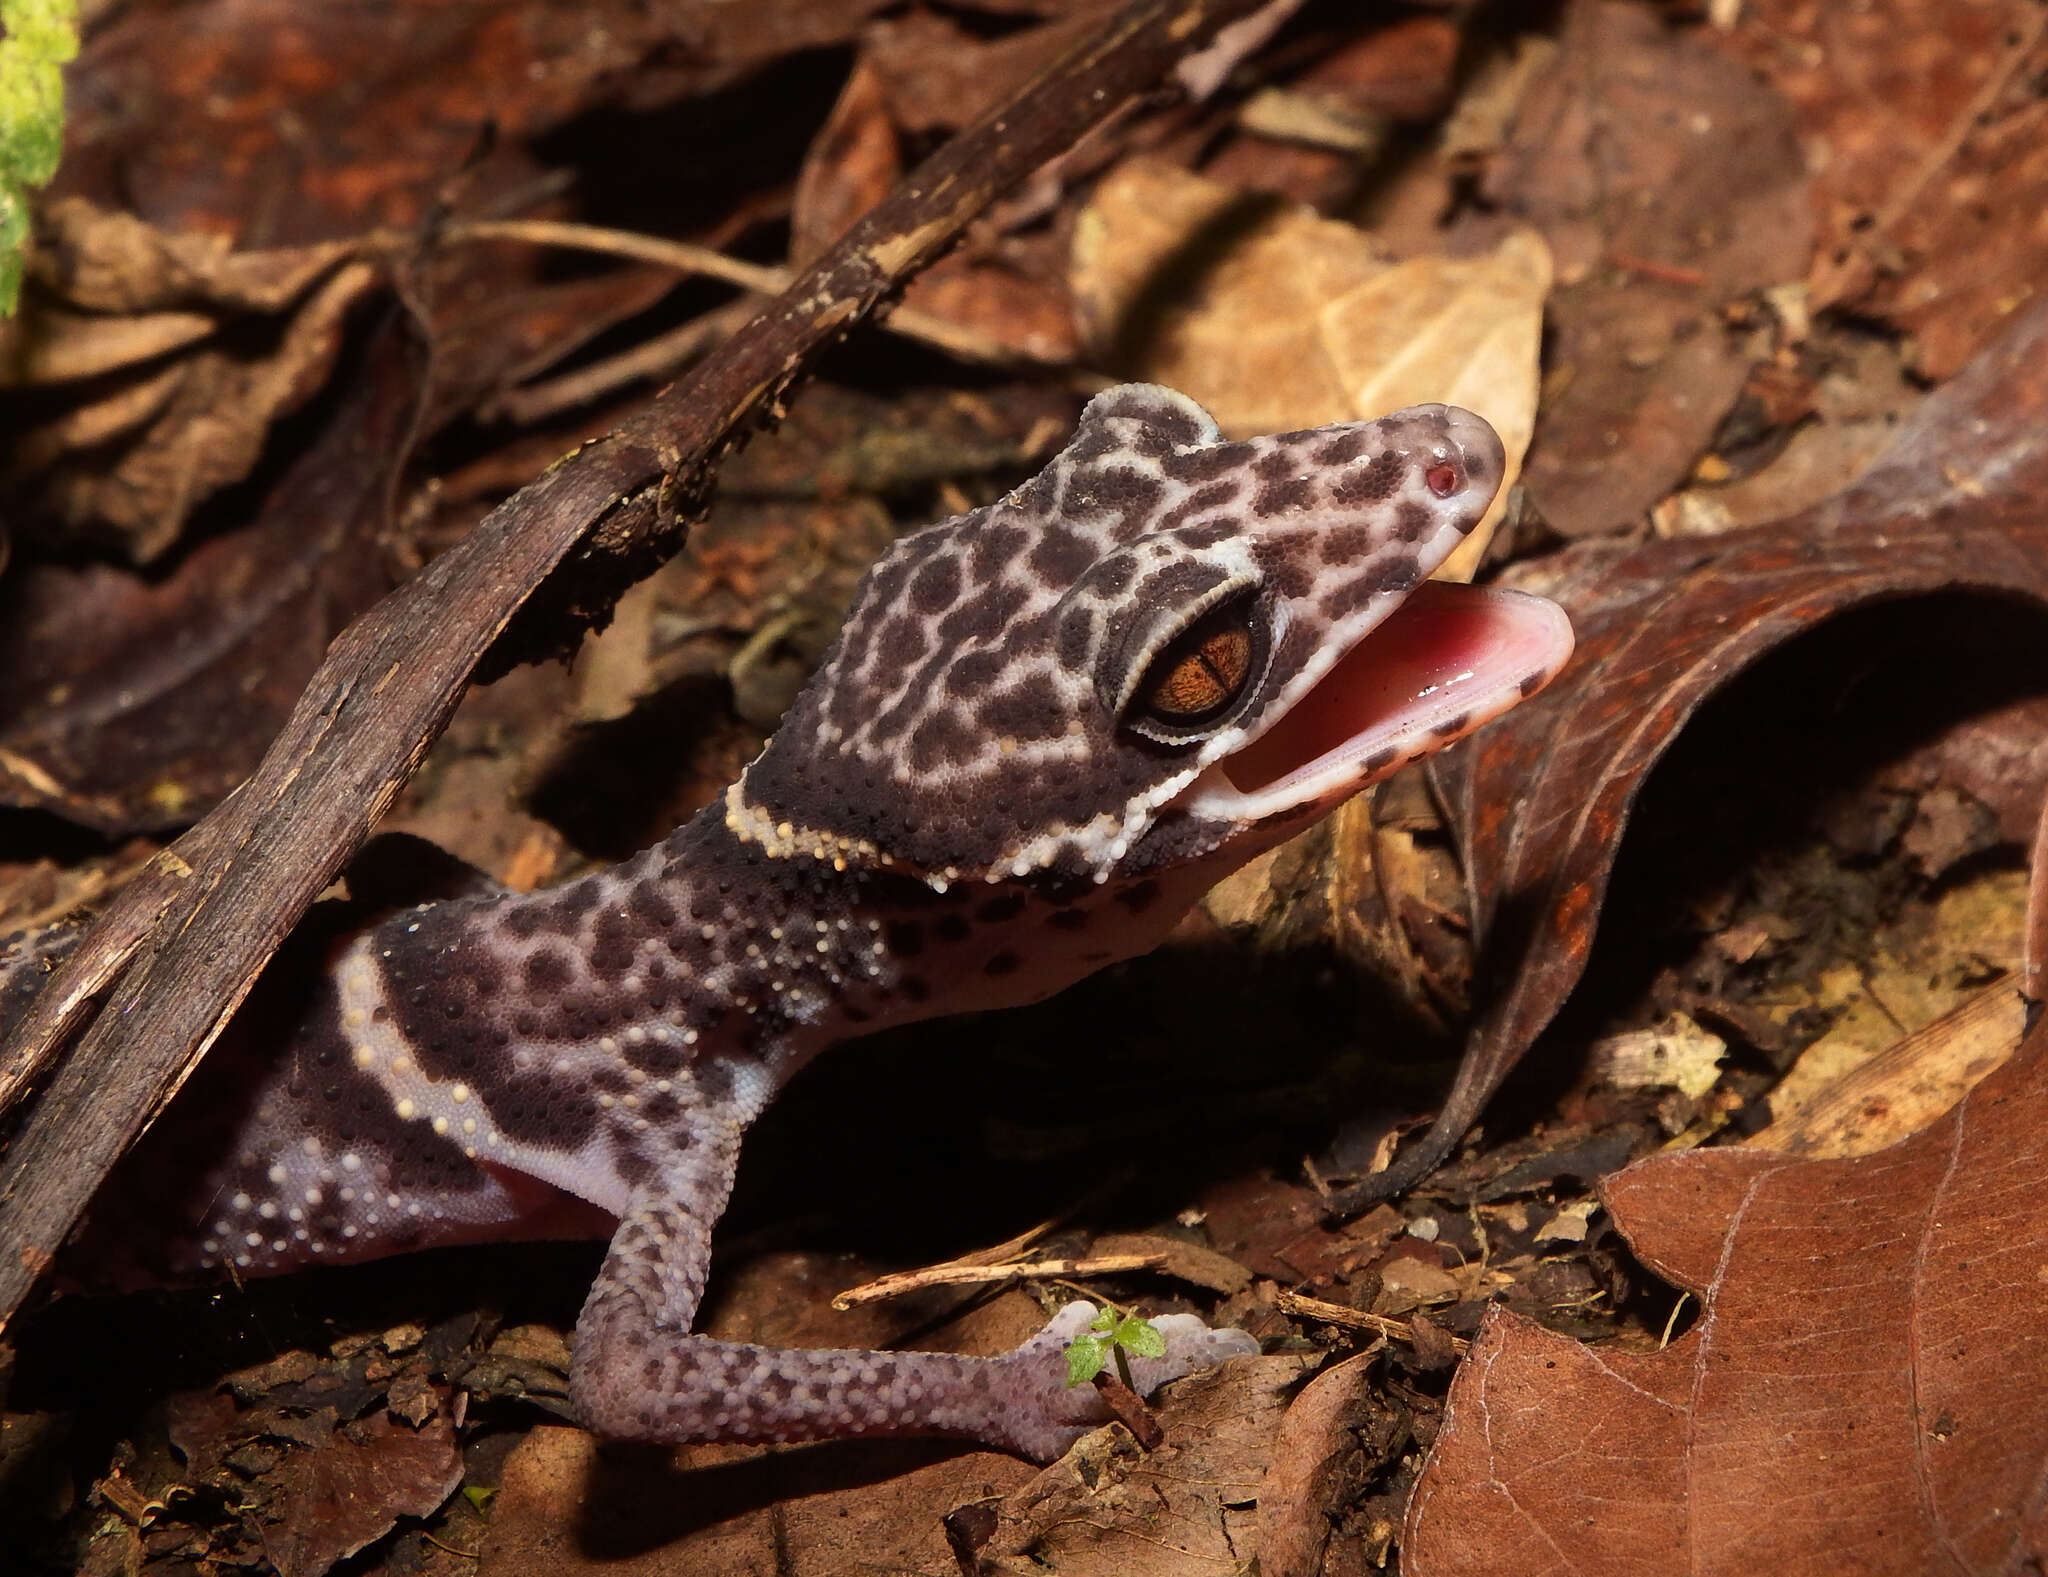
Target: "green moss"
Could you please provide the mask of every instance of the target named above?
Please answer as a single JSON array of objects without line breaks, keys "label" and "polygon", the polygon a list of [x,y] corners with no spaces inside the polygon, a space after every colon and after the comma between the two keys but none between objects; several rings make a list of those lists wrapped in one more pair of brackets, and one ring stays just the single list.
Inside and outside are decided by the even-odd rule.
[{"label": "green moss", "polygon": [[78,47],[75,0],[0,0],[0,316],[14,311],[28,242],[30,193],[50,180],[58,165],[63,132],[63,90],[61,66],[75,56]]}]

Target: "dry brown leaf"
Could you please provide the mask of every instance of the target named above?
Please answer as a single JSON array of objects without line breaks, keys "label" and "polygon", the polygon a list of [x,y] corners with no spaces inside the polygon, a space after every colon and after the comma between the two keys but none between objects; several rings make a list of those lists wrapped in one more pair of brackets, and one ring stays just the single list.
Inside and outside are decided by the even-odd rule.
[{"label": "dry brown leaf", "polygon": [[367,262],[350,262],[352,242],[237,253],[222,236],[165,233],[135,217],[72,198],[54,202],[41,232],[21,316],[0,323],[0,382],[44,386],[82,385],[70,404],[19,427],[0,478],[18,515],[44,515],[97,538],[115,537],[131,561],[149,564],[177,540],[191,511],[219,488],[249,475],[273,423],[323,384],[339,347],[346,315],[375,285],[379,271]]},{"label": "dry brown leaf", "polygon": [[1499,434],[1507,453],[1507,470],[1499,494],[1483,519],[1438,574],[1443,579],[1470,580],[1483,559],[1521,470],[1536,420],[1544,307],[1553,276],[1549,248],[1534,230],[1515,230],[1487,255],[1465,258],[1424,257],[1403,261],[1327,305],[1323,312],[1323,345],[1348,395],[1348,416],[1361,417],[1430,401],[1460,405],[1485,417]]},{"label": "dry brown leaf", "polygon": [[864,58],[855,62],[826,122],[813,139],[797,179],[790,221],[789,262],[798,267],[814,258],[886,193],[903,172],[902,150],[896,128],[889,116],[882,79]]},{"label": "dry brown leaf", "polygon": [[1646,1160],[1604,1183],[1601,1196],[1640,1259],[1703,1299],[1700,1322],[1662,1353],[1598,1352],[1495,1308],[1452,1387],[1442,1432],[1410,1508],[1403,1569],[1412,1574],[1663,1574],[2016,1573],[2037,1571],[2048,1550],[2048,1346],[2038,1340],[2048,1296],[2048,1026],[1947,1115],[1900,1146],[1852,1160],[1805,1160],[1744,1149],[1698,1151]]},{"label": "dry brown leaf", "polygon": [[1547,247],[1535,231],[1513,231],[1487,254],[1461,258],[1427,255],[1389,264],[1370,234],[1295,205],[1278,204],[1153,161],[1133,160],[1104,179],[1076,226],[1074,289],[1089,334],[1118,372],[1179,387],[1210,409],[1228,434],[1282,431],[1377,415],[1409,405],[1441,401],[1477,410],[1499,430],[1508,453],[1508,475],[1496,504],[1442,574],[1469,580],[1504,509],[1535,422],[1544,302],[1551,273]]},{"label": "dry brown leaf", "polygon": [[476,1577],[750,1577],[775,1570],[796,1577],[833,1577],[849,1569],[850,1551],[866,1552],[892,1570],[927,1577],[955,1577],[941,1520],[954,1506],[1011,1489],[1033,1476],[1031,1465],[996,1452],[965,1451],[944,1442],[867,1442],[854,1452],[843,1447],[776,1452],[698,1446],[677,1453],[609,1452],[582,1430],[547,1426],[530,1432],[506,1461]]},{"label": "dry brown leaf", "polygon": [[1933,1121],[2011,1056],[2025,1028],[2027,1005],[2014,985],[2002,984],[1977,996],[1799,1101],[1774,1091],[1770,1099],[1773,1120],[1746,1141],[1753,1147],[1819,1159],[1871,1154],[1901,1140]]},{"label": "dry brown leaf", "polygon": [[[1068,1577],[1183,1577],[1190,1572],[1230,1571],[1242,1566],[1256,1538],[1258,1497],[1289,1401],[1305,1367],[1297,1356],[1246,1357],[1175,1384],[1153,1403],[1167,1434],[1162,1449],[1139,1454],[1118,1427],[1098,1431],[995,1505],[976,1553],[989,1577],[1028,1577],[1051,1568]],[[920,1577],[940,1577],[944,1567]]]},{"label": "dry brown leaf", "polygon": [[370,346],[327,426],[271,489],[245,528],[212,537],[155,578],[105,564],[23,563],[0,585],[0,803],[45,809],[104,831],[151,829],[183,824],[235,786],[260,757],[337,630],[386,589],[381,543],[389,487],[409,448],[421,382],[417,346],[404,323],[395,323]]},{"label": "dry brown leaf", "polygon": [[1579,0],[1569,7],[1558,52],[1520,105],[1510,140],[1487,176],[1487,191],[1515,220],[1538,226],[1552,246],[1559,282],[1550,306],[1553,335],[1545,400],[1524,482],[1545,520],[1566,536],[1596,535],[1628,527],[1686,476],[1745,383],[1757,350],[1722,321],[1725,308],[1803,274],[1812,238],[1804,164],[1787,109],[1766,87],[1694,35],[1667,28],[1646,8],[1603,0]]},{"label": "dry brown leaf", "polygon": [[1077,316],[1103,364],[1119,375],[1154,380],[1181,389],[1209,409],[1227,434],[1285,431],[1349,417],[1346,392],[1322,350],[1320,315],[1325,305],[1380,274],[1387,266],[1370,236],[1349,225],[1208,180],[1162,162],[1135,158],[1106,175],[1076,221],[1072,278]]},{"label": "dry brown leaf", "polygon": [[1722,45],[1761,73],[1794,107],[1802,135],[1817,152],[1814,201],[1822,232],[1809,284],[1812,308],[1847,305],[1908,330],[1916,371],[1931,380],[1948,377],[2038,290],[2048,252],[2035,217],[2048,190],[2048,150],[2038,78],[2048,63],[2048,18],[2032,0],[1871,0],[1852,6],[1815,4],[1810,0],[1750,0]]},{"label": "dry brown leaf", "polygon": [[1149,160],[1132,160],[1104,179],[1076,226],[1074,279],[1077,309],[1091,339],[1119,372],[1180,387],[1210,409],[1228,432],[1277,431],[1372,415],[1406,404],[1468,396],[1503,432],[1515,460],[1532,418],[1547,256],[1535,235],[1515,234],[1489,256],[1456,260],[1430,256],[1389,265],[1367,232]]},{"label": "dry brown leaf", "polygon": [[1372,1417],[1372,1373],[1381,1358],[1377,1351],[1366,1351],[1322,1371],[1297,1396],[1282,1420],[1270,1466],[1259,1490],[1258,1557],[1260,1577],[1320,1577],[1333,1525],[1330,1512],[1340,1501],[1356,1431]]}]

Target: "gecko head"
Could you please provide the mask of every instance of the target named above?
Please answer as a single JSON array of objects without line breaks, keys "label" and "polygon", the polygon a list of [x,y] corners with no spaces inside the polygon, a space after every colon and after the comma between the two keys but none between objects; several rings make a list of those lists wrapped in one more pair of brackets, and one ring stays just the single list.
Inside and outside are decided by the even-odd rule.
[{"label": "gecko head", "polygon": [[1481,417],[1440,404],[1312,431],[1226,443],[1201,407],[1165,387],[1128,384],[1091,401],[1072,440],[1037,477],[994,505],[901,538],[862,581],[839,639],[762,754],[727,794],[727,824],[764,849],[916,874],[937,885],[1049,874],[1103,880],[1196,861],[1222,868],[1291,834],[1360,788],[1477,727],[1546,683],[1571,652],[1571,630],[1561,611],[1541,599],[1424,581],[1483,515],[1505,475],[1501,442]]}]

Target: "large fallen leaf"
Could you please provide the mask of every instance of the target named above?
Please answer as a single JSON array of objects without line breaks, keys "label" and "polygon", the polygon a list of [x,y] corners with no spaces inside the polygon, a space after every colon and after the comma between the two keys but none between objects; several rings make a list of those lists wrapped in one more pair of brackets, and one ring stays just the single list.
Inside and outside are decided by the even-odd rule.
[{"label": "large fallen leaf", "polygon": [[1861,1159],[1813,1161],[1743,1149],[1690,1152],[1646,1160],[1604,1183],[1602,1197],[1640,1259],[1702,1299],[1699,1323],[1662,1353],[1601,1352],[1495,1310],[1453,1385],[1437,1447],[1411,1504],[1403,1569],[1417,1577],[1553,1574],[1665,1574],[2034,1573],[2048,1556],[2048,1310],[2048,1027],[2038,1028],[2016,1058],[1916,1137]]},{"label": "large fallen leaf", "polygon": [[1486,417],[1500,435],[1507,455],[1506,475],[1486,515],[1438,572],[1442,579],[1470,580],[1484,559],[1494,530],[1507,508],[1534,430],[1539,393],[1544,305],[1553,280],[1550,248],[1535,230],[1512,230],[1492,251],[1469,258],[1421,257],[1405,261],[1329,303],[1322,312],[1322,345],[1347,391],[1349,414],[1359,416],[1435,401],[1462,406]]},{"label": "large fallen leaf", "polygon": [[379,337],[324,432],[280,479],[247,527],[206,541],[161,579],[105,564],[24,563],[0,584],[0,804],[40,808],[106,831],[162,828],[188,821],[240,782],[270,742],[336,632],[387,588],[380,542],[390,490],[409,450],[421,387],[420,349],[404,324],[394,323]]},{"label": "large fallen leaf", "polygon": [[1132,160],[1103,179],[1076,226],[1073,285],[1079,314],[1101,352],[1120,374],[1179,387],[1210,409],[1227,434],[1250,435],[1366,418],[1420,402],[1458,403],[1488,418],[1507,451],[1507,478],[1490,512],[1441,574],[1470,579],[1505,508],[1535,425],[1544,306],[1552,275],[1548,247],[1534,229],[1513,230],[1486,252],[1456,258],[1431,254],[1390,262],[1372,235],[1354,226],[1147,160]]},{"label": "large fallen leaf", "polygon": [[2048,192],[2048,151],[2039,81],[2048,64],[2048,15],[2032,0],[1872,0],[1853,6],[1814,5],[1807,0],[1752,0],[1724,44],[1790,100],[1807,143],[1829,150],[1815,175],[1815,207],[1822,234],[1810,281],[1809,308],[1848,305],[1905,329],[1915,369],[1932,380],[1948,377],[2039,290],[2048,262],[2048,237],[2036,220]]},{"label": "large fallen leaf", "polygon": [[1966,373],[1925,402],[1880,463],[1836,499],[1777,524],[1715,538],[1660,541],[1618,556],[1593,544],[1570,555],[1544,588],[1570,609],[1579,642],[1571,667],[1547,692],[1433,762],[1432,776],[1459,832],[1489,979],[1458,1077],[1428,1139],[1345,1204],[1398,1191],[1443,1158],[1582,975],[1621,838],[1642,783],[1689,717],[1728,680],[1823,620],[1857,606],[1938,592],[1969,591],[2048,605],[2048,304],[2013,325]]},{"label": "large fallen leaf", "polygon": [[19,318],[0,322],[0,381],[42,389],[34,417],[20,420],[0,466],[9,512],[48,519],[96,546],[112,538],[136,564],[151,564],[175,543],[192,512],[218,489],[251,474],[273,422],[300,406],[325,383],[340,349],[348,316],[378,282],[379,270],[336,244],[235,254],[217,237],[171,235],[75,198],[57,202]]},{"label": "large fallen leaf", "polygon": [[1552,298],[1548,390],[1524,482],[1546,521],[1568,536],[1590,535],[1625,528],[1688,473],[1737,396],[1758,353],[1722,321],[1725,308],[1804,274],[1812,229],[1805,168],[1786,106],[1768,88],[1696,37],[1666,28],[1647,8],[1604,0],[1580,0],[1570,8],[1557,56],[1522,104],[1509,140],[1487,181],[1488,193],[1518,220],[1541,229],[1555,254],[1559,284]]},{"label": "large fallen leaf", "polygon": [[169,1433],[186,1465],[185,1494],[194,1487],[230,1498],[280,1577],[318,1577],[391,1531],[404,1518],[427,1518],[456,1490],[465,1472],[447,1391],[423,1386],[419,1394],[427,1414],[413,1425],[377,1405],[359,1416],[328,1401],[299,1406],[266,1398],[246,1408],[224,1393],[174,1395],[167,1407]]}]

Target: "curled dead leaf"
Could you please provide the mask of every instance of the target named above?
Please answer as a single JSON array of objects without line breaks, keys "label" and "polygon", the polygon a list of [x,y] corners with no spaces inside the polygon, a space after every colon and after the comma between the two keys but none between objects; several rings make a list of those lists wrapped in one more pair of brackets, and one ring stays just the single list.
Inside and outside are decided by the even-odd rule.
[{"label": "curled dead leaf", "polygon": [[2048,1347],[2036,1339],[2048,1307],[2048,1031],[2039,1027],[2017,1057],[1914,1138],[1855,1160],[1805,1160],[1740,1148],[1647,1159],[1604,1183],[1601,1197],[1642,1261],[1704,1300],[1699,1323],[1661,1353],[1595,1351],[1494,1308],[1453,1386],[1436,1446],[1410,1508],[1403,1567],[1419,1576],[1531,1572],[1661,1574],[2030,1571],[2048,1554]]}]

